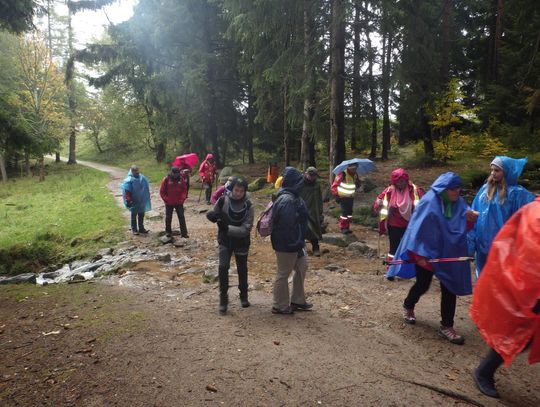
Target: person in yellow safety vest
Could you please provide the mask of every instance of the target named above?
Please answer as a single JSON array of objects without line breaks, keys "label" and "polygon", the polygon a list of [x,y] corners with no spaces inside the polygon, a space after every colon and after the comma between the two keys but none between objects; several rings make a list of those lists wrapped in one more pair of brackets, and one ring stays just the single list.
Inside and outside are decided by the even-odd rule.
[{"label": "person in yellow safety vest", "polygon": [[360,187],[360,180],[357,171],[358,165],[356,164],[348,165],[346,170],[336,175],[331,187],[331,193],[335,198],[336,202],[340,204],[342,213],[339,219],[339,226],[342,233],[347,234],[351,233],[350,226],[352,222],[352,218],[354,198],[356,190]]},{"label": "person in yellow safety vest", "polygon": [[[374,210],[379,213],[379,234],[388,234],[390,246],[387,261],[392,260],[397,249],[405,232],[412,213],[421,198],[425,192],[409,180],[409,176],[406,170],[402,168],[397,168],[391,172],[391,184],[378,195],[373,205]],[[388,277],[388,280],[393,281],[395,277]]]}]

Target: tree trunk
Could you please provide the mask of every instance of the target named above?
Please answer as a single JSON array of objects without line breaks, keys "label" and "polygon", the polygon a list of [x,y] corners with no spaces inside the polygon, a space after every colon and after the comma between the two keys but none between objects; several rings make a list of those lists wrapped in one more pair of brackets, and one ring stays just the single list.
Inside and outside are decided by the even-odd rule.
[{"label": "tree trunk", "polygon": [[441,88],[444,88],[448,84],[450,77],[449,73],[450,71],[450,58],[451,42],[450,40],[452,21],[453,0],[444,0],[442,12],[441,43],[442,47],[441,54],[441,64],[440,68]]},{"label": "tree trunk", "polygon": [[424,149],[424,154],[428,157],[430,161],[433,159],[433,152],[434,154],[432,135],[431,131],[431,127],[429,124],[429,118],[425,109],[424,105],[421,106],[420,112],[422,131],[423,135]]},{"label": "tree trunk", "polygon": [[287,120],[288,104],[288,86],[286,80],[282,88],[283,104],[283,139],[285,162],[286,166],[290,166],[290,137],[289,133]]},{"label": "tree trunk", "polygon": [[354,5],[353,46],[354,52],[353,56],[352,85],[352,111],[351,134],[351,150],[356,152],[357,146],[357,130],[359,119],[361,115],[360,109],[361,105],[360,100],[361,96],[360,87],[360,33],[361,29],[360,24],[360,12],[359,0],[356,0]]},{"label": "tree trunk", "polygon": [[2,176],[2,180],[4,183],[8,181],[8,177],[5,164],[5,160],[4,153],[0,151],[0,172]]},{"label": "tree trunk", "polygon": [[39,181],[42,182],[45,180],[44,160],[44,156],[40,156],[39,161]]},{"label": "tree trunk", "polygon": [[55,153],[55,163],[60,163],[61,161],[60,153],[57,150]]},{"label": "tree trunk", "polygon": [[31,176],[30,159],[29,152],[27,151],[25,151],[24,156],[24,169],[27,177],[29,177]]},{"label": "tree trunk", "polygon": [[248,86],[248,98],[247,117],[248,123],[247,136],[248,164],[255,164],[254,153],[254,147],[253,143],[254,137],[254,118],[255,114],[254,101],[252,94],[251,86]]},{"label": "tree trunk", "polygon": [[[388,28],[386,35],[386,41],[383,40],[383,53],[382,57],[383,61],[382,68],[382,88],[383,110],[383,121],[382,144],[382,149],[381,160],[387,160],[390,147],[390,128],[389,109],[390,81],[391,61],[392,39],[392,34]],[[385,25],[389,27],[389,23]]]},{"label": "tree trunk", "polygon": [[[68,94],[69,122],[69,149],[68,164],[76,164],[76,122],[75,124],[76,114],[75,89],[74,81],[75,67],[73,67],[73,72],[70,79],[67,84]],[[73,45],[72,14],[68,7],[68,47],[69,57],[73,57]]]},{"label": "tree trunk", "polygon": [[488,56],[488,84],[498,82],[499,51],[501,46],[502,36],[502,30],[504,5],[502,0],[493,0],[493,15],[492,24],[490,28],[490,46]]},{"label": "tree trunk", "polygon": [[368,49],[367,55],[368,59],[368,83],[370,96],[371,116],[371,150],[368,158],[375,159],[377,152],[377,139],[378,125],[377,121],[378,119],[376,101],[376,95],[375,90],[376,86],[375,81],[373,76],[374,54],[371,42],[370,34],[370,30],[366,27],[366,37]]},{"label": "tree trunk", "polygon": [[156,162],[160,163],[164,162],[166,154],[166,147],[164,142],[162,141],[161,141],[156,144],[155,158],[156,157]]},{"label": "tree trunk", "polygon": [[344,0],[332,0],[331,47],[331,78],[330,129],[330,154],[329,161],[331,169],[344,160],[345,156],[344,123],[344,78],[345,74],[344,69],[345,33],[345,7]]},{"label": "tree trunk", "polygon": [[314,158],[311,155],[313,140],[313,136],[311,133],[311,126],[313,115],[313,106],[315,82],[315,77],[312,64],[310,57],[312,50],[312,45],[313,41],[312,34],[313,27],[310,9],[312,1],[308,0],[304,0],[304,73],[305,79],[308,85],[304,96],[303,119],[300,153],[300,162],[304,170],[310,165]]}]

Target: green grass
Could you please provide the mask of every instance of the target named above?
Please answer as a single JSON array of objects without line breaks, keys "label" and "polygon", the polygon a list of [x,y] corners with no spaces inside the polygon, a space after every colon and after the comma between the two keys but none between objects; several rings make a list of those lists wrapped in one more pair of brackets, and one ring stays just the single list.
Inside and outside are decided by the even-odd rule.
[{"label": "green grass", "polygon": [[124,222],[112,196],[106,186],[109,179],[108,174],[77,165],[72,166],[50,163],[47,167],[48,174],[44,182],[38,182],[36,177],[19,179],[0,185],[0,273],[13,274],[36,270],[46,265],[91,255],[99,248],[111,245],[121,239]]}]

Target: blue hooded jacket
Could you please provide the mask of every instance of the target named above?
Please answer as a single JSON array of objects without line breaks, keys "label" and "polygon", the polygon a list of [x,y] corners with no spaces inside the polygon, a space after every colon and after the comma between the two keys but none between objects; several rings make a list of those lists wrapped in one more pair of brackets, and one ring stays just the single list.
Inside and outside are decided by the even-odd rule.
[{"label": "blue hooded jacket", "polygon": [[472,204],[472,209],[479,212],[479,216],[473,228],[467,235],[470,253],[475,252],[476,275],[479,275],[486,261],[489,249],[495,236],[509,218],[519,209],[526,204],[534,200],[534,195],[517,183],[517,181],[522,172],[524,167],[527,162],[527,158],[515,159],[504,156],[497,156],[502,161],[504,178],[506,183],[506,196],[503,204],[499,203],[499,192],[496,191],[492,200],[488,202],[487,191],[488,183],[482,186],[475,198]]},{"label": "blue hooded jacket", "polygon": [[130,168],[127,177],[122,181],[121,187],[124,204],[127,208],[126,196],[125,192],[127,191],[131,193],[133,205],[128,209],[133,213],[143,213],[151,210],[151,204],[149,188],[149,183],[144,175],[140,174],[138,178],[134,177]]},{"label": "blue hooded jacket", "polygon": [[[450,171],[441,175],[435,180],[430,189],[420,200],[412,215],[406,231],[395,254],[395,260],[412,260],[411,253],[430,259],[467,256],[466,227],[466,213],[470,209],[462,197],[452,204],[452,215],[448,220],[444,215],[444,203],[440,195],[444,190],[460,187],[462,183],[459,176]],[[469,295],[472,291],[470,266],[468,262],[449,262],[447,263],[431,263],[436,277],[453,293],[457,295]],[[389,267],[388,276],[398,276],[402,278],[411,278],[416,276],[416,269],[414,264],[402,264]]]},{"label": "blue hooded jacket", "polygon": [[308,213],[305,203],[299,196],[299,192],[303,185],[304,179],[303,174],[299,171],[292,167],[285,167],[283,174],[283,181],[272,208],[272,223],[273,225],[271,237],[272,246],[275,251],[282,252],[297,252],[305,247],[305,235],[307,227]]}]

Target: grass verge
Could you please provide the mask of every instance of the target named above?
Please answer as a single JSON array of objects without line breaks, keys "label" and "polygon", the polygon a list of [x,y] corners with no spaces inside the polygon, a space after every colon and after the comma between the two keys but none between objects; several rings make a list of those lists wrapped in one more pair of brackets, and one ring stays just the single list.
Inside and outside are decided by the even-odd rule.
[{"label": "grass verge", "polygon": [[109,246],[122,238],[123,220],[111,194],[106,187],[108,175],[102,172],[76,165],[70,166],[63,164],[47,164],[48,174],[44,182],[38,182],[36,178],[16,179],[0,186],[0,274],[16,274],[38,270],[45,266],[91,255],[99,248]]}]

